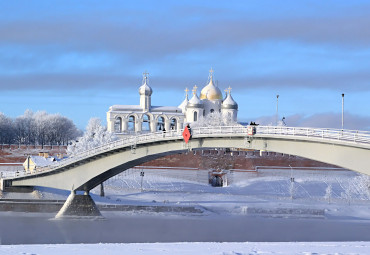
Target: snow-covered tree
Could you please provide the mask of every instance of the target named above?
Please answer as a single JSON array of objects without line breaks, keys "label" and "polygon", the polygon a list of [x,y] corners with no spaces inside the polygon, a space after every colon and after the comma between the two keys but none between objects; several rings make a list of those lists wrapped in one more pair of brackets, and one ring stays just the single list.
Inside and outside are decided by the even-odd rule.
[{"label": "snow-covered tree", "polygon": [[59,114],[49,114],[45,111],[41,111],[34,113],[30,110],[26,110],[24,114],[20,116],[15,119],[12,132],[14,133],[13,140],[14,142],[20,144],[32,144],[43,145],[47,144],[54,145],[61,145],[68,144],[68,141],[74,139],[80,135],[80,131],[76,127],[73,122],[73,121]]},{"label": "snow-covered tree", "polygon": [[340,195],[342,199],[347,200],[348,204],[350,204],[356,192],[355,191],[356,187],[353,186],[352,182],[348,182],[348,183],[343,185],[342,183],[341,187],[343,188],[343,192],[341,192],[341,195]]},{"label": "snow-covered tree", "polygon": [[36,134],[34,118],[33,113],[31,110],[26,110],[24,114],[20,116],[15,119],[15,125],[16,143],[20,144],[24,144],[28,145],[29,144],[36,144]]},{"label": "snow-covered tree", "polygon": [[46,137],[48,130],[52,128],[48,122],[49,122],[49,118],[48,114],[44,111],[39,111],[34,114],[34,119],[36,126],[36,135],[37,143],[43,147],[46,143]]},{"label": "snow-covered tree", "polygon": [[101,120],[98,118],[91,118],[88,123],[86,130],[83,136],[78,138],[77,141],[72,142],[67,148],[67,153],[70,155],[74,155],[87,150],[100,146],[118,139],[115,135],[107,130],[107,128],[101,125]]},{"label": "snow-covered tree", "polygon": [[354,181],[354,185],[360,189],[361,191],[362,198],[366,199],[370,199],[370,176],[368,175],[361,175],[356,177],[355,177]]},{"label": "snow-covered tree", "polygon": [[289,190],[290,198],[293,199],[294,199],[294,195],[295,195],[297,191],[297,187],[294,181],[292,180],[291,179],[289,186]]},{"label": "snow-covered tree", "polygon": [[2,113],[0,111],[0,144],[11,143],[11,142],[14,138],[14,132],[13,134],[14,125],[13,120],[10,118],[9,118]]},{"label": "snow-covered tree", "polygon": [[76,128],[76,127],[72,120],[69,119],[63,116],[58,115],[58,118],[56,118],[54,127],[55,137],[55,142],[60,145],[63,144],[68,144],[69,141],[76,138],[77,137],[82,135],[82,131]]},{"label": "snow-covered tree", "polygon": [[345,189],[345,193],[341,195],[345,198],[349,198],[347,197],[360,199],[362,200],[366,200],[370,199],[370,176],[366,175],[358,175],[360,176],[356,176],[353,180],[349,182]]},{"label": "snow-covered tree", "polygon": [[325,191],[325,197],[324,195],[325,200],[329,201],[327,202],[330,203],[331,203],[332,195],[333,194],[332,185],[333,184],[329,183]]}]

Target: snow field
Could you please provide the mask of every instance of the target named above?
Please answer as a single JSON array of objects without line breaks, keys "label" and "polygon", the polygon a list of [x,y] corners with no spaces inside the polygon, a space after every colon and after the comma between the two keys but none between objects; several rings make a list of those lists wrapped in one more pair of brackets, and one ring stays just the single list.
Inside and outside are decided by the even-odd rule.
[{"label": "snow field", "polygon": [[342,255],[346,254],[357,255],[364,255],[369,254],[370,246],[370,242],[268,242],[226,243],[209,243],[142,243],[120,244],[60,244],[38,245],[4,245],[0,246],[0,254],[5,255],[27,254],[42,255],[47,255],[51,254],[55,255],[68,254],[90,255],[101,254],[119,255],[124,254],[137,255],[135,254],[146,255],[155,255],[159,254],[164,255],[192,255],[196,254],[229,255],[245,255],[254,254],[277,255],[318,255],[331,254]]},{"label": "snow field", "polygon": [[[208,170],[178,170],[156,169],[144,169],[145,173],[142,184],[143,191],[148,192],[152,191],[171,192],[210,193],[219,194],[240,195],[260,197],[274,197],[278,199],[291,198],[292,194],[294,199],[314,200],[325,201],[330,199],[338,201],[349,200],[359,202],[363,201],[366,203],[370,198],[370,194],[367,185],[370,181],[368,177],[349,171],[319,171],[301,170],[294,172],[293,176],[294,180],[294,190],[291,189],[291,172],[286,170],[261,170],[257,173],[239,172],[232,173],[228,178],[231,184],[227,187],[219,188],[211,187],[208,183]],[[140,169],[128,169],[122,173],[113,177],[105,182],[104,186],[107,192],[112,191],[133,192],[141,190],[141,182]]]},{"label": "snow field", "polygon": [[[284,216],[298,217],[296,212],[302,211],[302,217],[306,217],[307,213],[313,217],[322,212],[325,217],[335,217],[344,216],[370,219],[370,198],[369,191],[366,187],[370,182],[368,177],[349,171],[299,170],[295,171],[274,169],[260,170],[256,173],[240,172],[235,172],[227,178],[232,181],[228,187],[211,187],[208,183],[208,170],[179,170],[157,169],[144,169],[145,174],[143,178],[142,193],[141,189],[141,182],[140,169],[134,168],[126,171],[110,179],[104,183],[106,198],[94,197],[95,201],[103,203],[142,204],[153,204],[164,203],[169,204],[199,206],[205,209],[205,216],[213,213],[220,214],[248,214],[248,212],[262,212],[271,211],[271,208],[277,208],[274,212],[285,212]],[[91,193],[99,194],[101,188],[97,187]],[[291,183],[291,175],[295,180]],[[270,216],[277,216],[273,212]],[[290,216],[289,211],[294,212]],[[269,215],[263,212],[263,216]]]}]

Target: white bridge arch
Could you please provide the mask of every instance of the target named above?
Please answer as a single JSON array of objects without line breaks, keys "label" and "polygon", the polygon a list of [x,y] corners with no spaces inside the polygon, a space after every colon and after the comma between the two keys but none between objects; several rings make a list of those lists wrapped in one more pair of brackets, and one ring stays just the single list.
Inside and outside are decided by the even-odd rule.
[{"label": "white bridge arch", "polygon": [[[2,179],[2,190],[11,187],[38,186],[69,190],[77,190],[88,191],[113,176],[132,167],[162,156],[194,149],[215,148],[235,148],[265,150],[295,155],[332,164],[365,174],[370,175],[370,132],[344,130],[265,126],[238,126],[206,127],[192,128],[192,138],[187,145],[183,139],[181,130],[177,131],[150,133],[136,136],[132,136],[98,147],[61,161],[50,166],[38,169],[37,173],[11,178]],[[253,128],[255,132],[251,135]]]}]

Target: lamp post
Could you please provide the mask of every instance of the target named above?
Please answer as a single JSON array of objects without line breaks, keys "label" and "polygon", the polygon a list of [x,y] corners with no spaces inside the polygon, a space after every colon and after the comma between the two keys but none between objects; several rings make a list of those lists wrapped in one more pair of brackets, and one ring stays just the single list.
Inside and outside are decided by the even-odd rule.
[{"label": "lamp post", "polygon": [[276,127],[278,124],[278,103],[279,95],[276,95],[277,100],[276,111]]},{"label": "lamp post", "polygon": [[344,93],[342,93],[342,132],[344,129]]},{"label": "lamp post", "polygon": [[143,192],[143,183],[144,173],[143,168],[140,173],[141,179],[141,192]]}]

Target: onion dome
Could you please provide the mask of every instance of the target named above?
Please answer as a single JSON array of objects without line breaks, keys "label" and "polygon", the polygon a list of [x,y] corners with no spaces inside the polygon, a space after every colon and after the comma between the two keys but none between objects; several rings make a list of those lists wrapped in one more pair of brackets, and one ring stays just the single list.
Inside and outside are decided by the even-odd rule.
[{"label": "onion dome", "polygon": [[226,97],[222,103],[221,108],[224,109],[233,109],[237,110],[238,109],[238,105],[232,97],[230,92],[231,88],[229,88],[229,92]]},{"label": "onion dome", "polygon": [[213,78],[213,71],[211,68],[209,78],[209,82],[201,91],[200,95],[200,99],[217,100],[222,100],[222,93],[218,87],[214,85]]},{"label": "onion dome", "polygon": [[139,94],[142,95],[151,96],[152,94],[152,90],[150,86],[148,84],[148,77],[146,76],[144,76],[143,80],[143,84],[144,85],[140,86],[139,90]]},{"label": "onion dome", "polygon": [[186,95],[186,96],[182,103],[177,107],[183,110],[181,111],[184,112],[185,112],[187,106],[189,101],[188,98],[188,93],[187,95],[188,90],[187,88],[185,89]]},{"label": "onion dome", "polygon": [[204,108],[204,104],[202,100],[200,100],[196,93],[197,86],[194,86],[193,92],[193,96],[188,102],[187,107],[190,108]]}]

